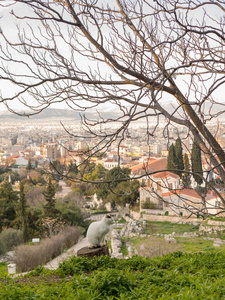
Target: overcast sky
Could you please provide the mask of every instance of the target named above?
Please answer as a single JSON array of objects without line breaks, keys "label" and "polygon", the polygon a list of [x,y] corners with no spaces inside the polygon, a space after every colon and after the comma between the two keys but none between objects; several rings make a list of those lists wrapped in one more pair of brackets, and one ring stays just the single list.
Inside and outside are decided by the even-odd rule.
[{"label": "overcast sky", "polygon": [[[11,11],[13,7],[4,8],[0,6],[0,15],[1,17],[0,22],[0,26],[10,39],[11,38],[17,39],[17,35],[16,24],[15,18],[10,15],[10,11]],[[16,12],[20,15],[28,13],[29,16],[28,5],[24,5],[20,3],[17,3],[16,8]],[[11,85],[6,83],[5,81],[3,85],[0,80],[1,88],[1,90],[3,94],[10,94],[10,92],[14,92],[11,89]],[[221,97],[221,93],[223,89],[223,87],[221,87],[215,95],[216,100],[219,100]],[[60,108],[68,108],[66,104],[56,104],[51,106],[51,107]],[[16,101],[14,101],[12,106],[20,108],[22,106]],[[0,109],[2,110],[7,108],[2,104],[0,104]],[[4,5],[8,3],[10,3],[13,1],[4,1]],[[15,72],[22,72],[22,70],[12,70]],[[166,101],[168,101],[169,97],[167,95]],[[3,42],[1,39],[0,41],[1,45]],[[216,14],[216,11],[211,12],[215,14]]]}]

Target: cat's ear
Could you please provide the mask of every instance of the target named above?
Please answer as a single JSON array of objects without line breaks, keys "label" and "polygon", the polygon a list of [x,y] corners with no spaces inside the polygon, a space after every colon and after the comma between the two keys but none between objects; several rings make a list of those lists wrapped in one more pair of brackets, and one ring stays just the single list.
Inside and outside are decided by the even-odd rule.
[{"label": "cat's ear", "polygon": [[104,217],[111,219],[113,218],[108,214]]}]

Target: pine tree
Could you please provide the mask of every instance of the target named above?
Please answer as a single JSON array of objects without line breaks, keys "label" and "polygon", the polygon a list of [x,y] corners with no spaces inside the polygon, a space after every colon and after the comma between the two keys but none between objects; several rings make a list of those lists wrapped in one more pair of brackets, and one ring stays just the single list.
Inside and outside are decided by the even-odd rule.
[{"label": "pine tree", "polygon": [[27,241],[28,237],[27,219],[27,215],[26,206],[27,208],[25,195],[24,188],[24,183],[22,180],[20,183],[20,192],[19,199],[18,214],[20,218],[22,228],[23,238],[24,244]]},{"label": "pine tree", "polygon": [[187,153],[185,153],[184,156],[184,170],[186,171],[183,175],[183,184],[185,188],[189,188],[191,183],[191,181],[190,174],[187,172],[190,172],[190,164],[189,159]]},{"label": "pine tree", "polygon": [[178,160],[176,155],[175,150],[174,144],[171,144],[169,148],[169,153],[167,159],[167,169],[174,173],[179,175],[180,173],[179,171],[175,171],[178,169]]},{"label": "pine tree", "polygon": [[201,151],[199,146],[196,140],[194,140],[192,147],[191,156],[192,168],[193,176],[198,185],[201,185],[203,181],[202,177],[203,175],[202,162],[201,155]]},{"label": "pine tree", "polygon": [[[178,139],[176,140],[174,148],[175,148],[175,153],[177,158],[178,164],[178,170],[184,170],[183,156],[183,152],[181,140],[180,138],[176,138]],[[178,175],[181,177],[182,177],[182,173],[181,171]]]},{"label": "pine tree", "polygon": [[52,182],[52,180],[50,176],[49,178],[46,189],[43,193],[44,198],[46,202],[46,203],[44,206],[44,211],[46,216],[54,218],[56,217],[57,211],[55,207],[56,202],[55,195],[55,188]]}]

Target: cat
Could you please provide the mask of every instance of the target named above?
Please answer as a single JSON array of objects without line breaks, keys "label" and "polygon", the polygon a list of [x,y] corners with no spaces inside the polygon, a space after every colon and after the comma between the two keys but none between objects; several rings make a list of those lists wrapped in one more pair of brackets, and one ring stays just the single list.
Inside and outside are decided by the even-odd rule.
[{"label": "cat", "polygon": [[97,221],[90,224],[88,229],[87,232],[87,237],[89,245],[89,248],[95,248],[105,246],[105,239],[104,241],[105,236],[110,230],[110,225],[114,222],[112,217],[108,214],[104,216],[101,221]]}]

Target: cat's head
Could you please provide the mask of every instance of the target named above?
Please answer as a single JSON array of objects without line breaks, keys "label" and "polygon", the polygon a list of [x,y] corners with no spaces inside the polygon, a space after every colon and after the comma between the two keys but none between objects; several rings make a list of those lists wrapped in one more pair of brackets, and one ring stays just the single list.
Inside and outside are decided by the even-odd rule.
[{"label": "cat's head", "polygon": [[108,225],[115,223],[114,222],[113,218],[108,214],[107,213],[104,217],[105,221]]}]

